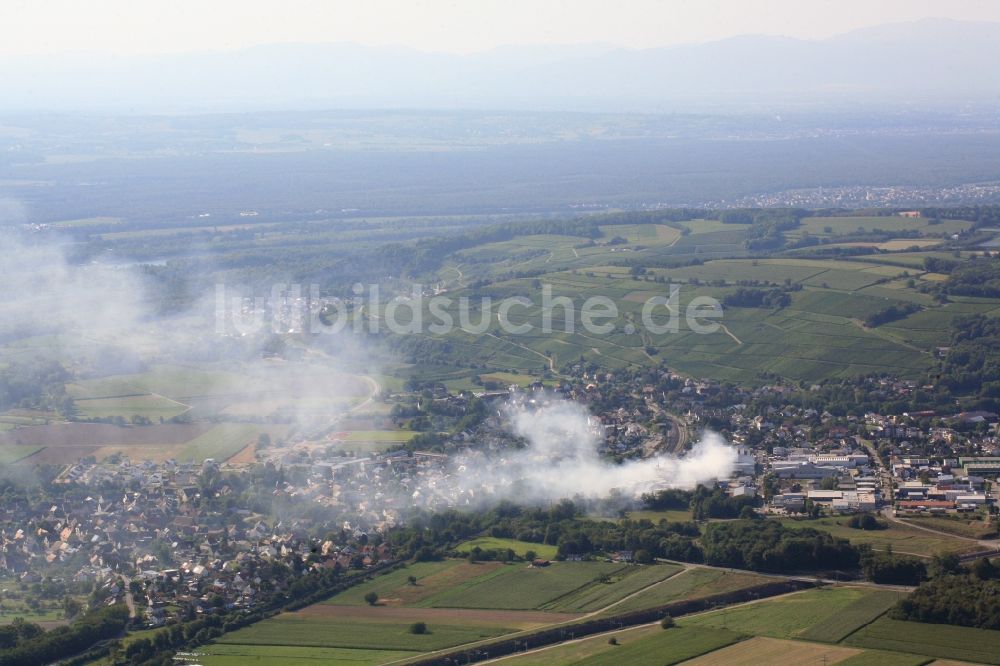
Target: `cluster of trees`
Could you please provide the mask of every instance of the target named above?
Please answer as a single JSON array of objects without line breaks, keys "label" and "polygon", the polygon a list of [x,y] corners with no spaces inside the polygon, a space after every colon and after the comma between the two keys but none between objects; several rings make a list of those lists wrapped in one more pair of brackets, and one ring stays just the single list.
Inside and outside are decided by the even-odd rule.
[{"label": "cluster of trees", "polygon": [[939,383],[945,386],[953,393],[968,391],[974,391],[980,396],[979,407],[994,409],[1000,408],[1000,356],[1000,321],[983,315],[974,315],[954,319],[950,348],[943,363]]},{"label": "cluster of trees", "polygon": [[921,209],[921,215],[932,220],[937,219],[949,219],[968,220],[973,222],[975,228],[994,226],[1000,225],[1000,205],[970,205],[943,208],[933,207]]},{"label": "cluster of trees", "polygon": [[575,236],[592,239],[600,238],[602,233],[598,225],[593,219],[584,218],[565,220],[532,220],[493,225],[453,236],[442,238],[427,238],[420,240],[414,245],[390,245],[380,248],[387,259],[403,260],[396,267],[404,267],[406,273],[413,275],[428,272],[438,269],[446,258],[458,251],[485,244],[506,241],[520,236],[544,234]]},{"label": "cluster of trees", "polygon": [[868,530],[877,530],[886,529],[888,526],[886,522],[878,520],[874,514],[866,512],[853,514],[848,521],[848,526],[855,529]]},{"label": "cluster of trees", "polygon": [[740,307],[776,309],[786,307],[791,304],[791,297],[786,291],[778,288],[768,290],[748,288],[740,288],[735,292],[724,297],[723,302],[724,307]]},{"label": "cluster of trees", "polygon": [[924,270],[929,272],[949,274],[962,263],[960,261],[929,256],[924,258],[923,263]]},{"label": "cluster of trees", "polygon": [[747,218],[740,212],[747,213],[751,222],[750,226],[746,233],[745,246],[752,251],[768,251],[783,247],[786,242],[784,232],[798,227],[802,218],[808,215],[807,211],[796,209],[756,209],[749,211],[726,211],[721,219],[724,223],[734,219],[742,221]]},{"label": "cluster of trees", "polygon": [[921,306],[915,303],[899,303],[884,308],[867,316],[864,320],[864,326],[871,328],[877,327],[884,324],[899,320],[921,310]]},{"label": "cluster of trees", "polygon": [[72,374],[57,361],[39,359],[31,362],[13,362],[0,366],[0,412],[18,407],[46,410],[57,410],[68,416],[73,410],[73,403],[65,391],[65,383],[72,379]]},{"label": "cluster of trees", "polygon": [[25,621],[23,618],[17,617],[10,624],[0,625],[0,650],[6,650],[14,647],[20,643],[30,640],[45,632],[38,624]]},{"label": "cluster of trees", "polygon": [[726,495],[720,488],[709,491],[705,486],[700,486],[692,495],[690,506],[693,516],[697,520],[703,520],[711,518],[721,519],[744,518],[752,518],[756,515],[752,509],[760,504],[758,498],[751,496],[742,496],[734,497]]},{"label": "cluster of trees", "polygon": [[[661,521],[658,525],[648,520],[611,522],[582,519],[582,507],[569,500],[563,500],[548,508],[526,507],[504,502],[485,513],[467,513],[449,511],[416,518],[407,527],[390,532],[386,537],[400,557],[418,560],[435,559],[454,552],[454,546],[462,540],[484,534],[499,538],[512,538],[527,542],[557,546],[558,558],[577,555],[586,557],[594,554],[632,551],[638,555],[697,562],[702,560],[700,550],[694,540],[701,533],[696,523]],[[480,559],[516,559],[505,549],[492,552],[480,550],[473,556]]]},{"label": "cluster of trees", "polygon": [[[893,609],[892,616],[898,619],[932,623],[940,623],[1000,630],[1000,581],[993,578],[982,579],[977,575],[952,575],[938,577],[923,583]],[[995,571],[995,567],[988,565]]]},{"label": "cluster of trees", "polygon": [[903,556],[894,556],[891,552],[877,553],[867,549],[861,560],[862,570],[866,579],[881,584],[910,585],[916,585],[927,578],[927,567],[921,559]]},{"label": "cluster of trees", "polygon": [[858,567],[861,556],[859,549],[851,545],[847,540],[834,538],[829,533],[809,528],[803,529],[788,529],[781,522],[770,520],[711,523],[706,526],[700,541],[706,564],[770,572],[779,572],[809,570],[852,570]]},{"label": "cluster of trees", "polygon": [[654,493],[643,493],[640,498],[646,508],[653,510],[688,509],[694,494],[690,491],[675,489],[665,489]]},{"label": "cluster of trees", "polygon": [[701,533],[696,523],[663,521],[655,525],[649,520],[632,521],[626,520],[618,523],[603,521],[580,521],[564,526],[557,542],[557,556],[579,555],[584,556],[597,552],[612,553],[619,551],[633,551],[637,560],[650,561],[656,557],[698,562],[702,560],[700,551],[693,540]]},{"label": "cluster of trees", "polygon": [[990,298],[1000,297],[1000,258],[992,258],[984,259],[973,259],[959,264],[952,269],[945,285],[946,290],[950,294]]},{"label": "cluster of trees", "polygon": [[[436,553],[443,556],[447,544],[481,534],[557,546],[558,557],[632,551],[637,558],[661,558],[762,571],[819,570],[857,570],[863,553],[846,540],[833,538],[829,533],[809,528],[793,529],[773,520],[738,520],[708,524],[703,530],[696,522],[673,522],[664,520],[656,524],[648,520],[597,521],[582,519],[580,508],[571,501],[564,500],[548,509],[523,507],[505,502],[489,512],[477,514],[446,512],[415,521],[410,527],[389,534],[388,538],[406,553]],[[740,517],[751,504],[740,498],[730,503],[721,503],[719,492],[701,488],[693,492],[669,490],[647,496],[647,505],[663,508],[699,507],[720,517]]]},{"label": "cluster of trees", "polygon": [[43,663],[50,663],[68,657],[85,650],[99,641],[116,637],[123,632],[128,622],[128,610],[122,603],[86,613],[70,625],[55,628],[49,631],[39,633],[31,631],[23,632],[16,630],[13,636],[13,644],[0,650],[0,666],[32,666]]}]

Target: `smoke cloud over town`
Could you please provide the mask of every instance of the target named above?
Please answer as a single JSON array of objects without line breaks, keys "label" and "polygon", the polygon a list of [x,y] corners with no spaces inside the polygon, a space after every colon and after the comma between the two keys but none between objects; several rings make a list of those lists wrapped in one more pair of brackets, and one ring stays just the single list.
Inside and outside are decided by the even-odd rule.
[{"label": "smoke cloud over town", "polygon": [[504,417],[512,433],[525,441],[525,448],[507,451],[495,458],[478,457],[468,460],[458,468],[459,484],[481,501],[485,498],[520,501],[545,502],[576,496],[598,499],[616,495],[626,498],[634,498],[645,492],[668,487],[690,489],[730,475],[737,457],[736,450],[716,433],[707,432],[684,457],[664,454],[615,464],[600,456],[599,447],[603,438],[601,424],[583,405],[562,399],[552,399],[538,407],[510,402],[505,409]]}]

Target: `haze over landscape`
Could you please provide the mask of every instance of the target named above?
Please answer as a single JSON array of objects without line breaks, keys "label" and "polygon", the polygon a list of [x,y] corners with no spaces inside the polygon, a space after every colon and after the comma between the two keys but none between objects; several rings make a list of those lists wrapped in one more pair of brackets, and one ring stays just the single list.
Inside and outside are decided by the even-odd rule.
[{"label": "haze over landscape", "polygon": [[0,6],[0,666],[235,666],[239,664],[746,664],[1000,664],[1000,73],[1000,5],[989,1],[595,0],[141,2],[49,0]]},{"label": "haze over landscape", "polygon": [[392,46],[368,46],[350,43],[268,44],[233,50],[119,57],[113,54],[81,53],[73,56],[17,55],[5,58],[0,68],[4,82],[0,101],[7,110],[67,109],[119,112],[184,112],[352,108],[399,108],[638,112],[787,110],[831,108],[844,111],[857,106],[951,108],[995,102],[1000,92],[1000,75],[977,65],[1000,58],[1000,23],[927,19],[862,28],[820,40],[768,35],[739,35],[719,40],[640,49],[607,44],[500,46],[480,52],[459,54]]}]

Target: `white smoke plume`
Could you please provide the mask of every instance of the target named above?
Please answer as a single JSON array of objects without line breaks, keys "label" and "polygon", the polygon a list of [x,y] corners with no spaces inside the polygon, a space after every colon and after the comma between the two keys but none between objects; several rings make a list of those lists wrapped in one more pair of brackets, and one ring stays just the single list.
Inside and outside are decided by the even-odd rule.
[{"label": "white smoke plume", "polygon": [[[20,220],[4,212],[12,206],[0,200],[0,350],[0,367],[10,359],[25,363],[49,358],[72,370],[80,380],[113,376],[137,377],[150,369],[179,366],[204,371],[185,395],[201,397],[192,414],[220,413],[225,419],[287,423],[317,430],[372,392],[373,381],[357,375],[374,365],[359,343],[347,334],[317,336],[301,343],[289,335],[289,358],[262,358],[261,348],[271,338],[269,326],[247,339],[217,333],[215,285],[207,280],[190,284],[193,304],[184,312],[160,314],[155,284],[136,266],[72,262],[66,255],[72,245],[59,235],[18,233],[2,227]],[[232,293],[247,291],[238,285],[229,286]]]},{"label": "white smoke plume", "polygon": [[617,464],[601,458],[598,451],[602,438],[599,424],[582,405],[564,400],[554,400],[535,410],[511,405],[507,411],[513,432],[527,441],[527,448],[507,453],[503,458],[489,460],[479,457],[469,458],[459,470],[464,486],[480,501],[485,496],[519,501],[542,502],[578,496],[596,499],[615,494],[632,499],[643,493],[665,488],[688,489],[730,476],[737,458],[736,450],[716,433],[707,432],[684,457],[664,455]]}]

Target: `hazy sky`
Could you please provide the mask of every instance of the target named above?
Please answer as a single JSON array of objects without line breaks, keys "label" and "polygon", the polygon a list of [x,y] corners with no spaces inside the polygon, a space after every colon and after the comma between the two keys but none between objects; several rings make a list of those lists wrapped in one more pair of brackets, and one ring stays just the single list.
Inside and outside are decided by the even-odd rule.
[{"label": "hazy sky", "polygon": [[806,38],[820,38],[870,25],[930,17],[1000,21],[1000,3],[995,0],[305,0],[0,0],[0,56],[85,50],[121,54],[184,52],[236,48],[275,42],[355,42],[365,44],[409,46],[425,50],[463,52],[483,50],[504,44],[581,43],[603,42],[636,48],[712,40],[745,33],[777,34]]}]

